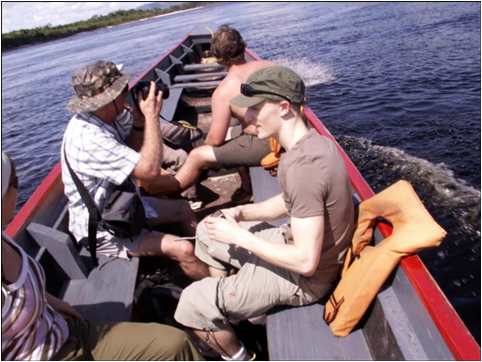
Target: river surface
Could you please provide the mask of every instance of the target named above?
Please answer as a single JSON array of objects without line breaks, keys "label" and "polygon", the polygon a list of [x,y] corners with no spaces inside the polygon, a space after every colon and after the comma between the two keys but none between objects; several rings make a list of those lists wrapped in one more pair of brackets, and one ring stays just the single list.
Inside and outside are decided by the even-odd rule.
[{"label": "river surface", "polygon": [[18,206],[22,205],[59,159],[59,149],[63,133],[69,119],[65,106],[73,92],[69,85],[71,73],[81,65],[101,58],[124,64],[126,71],[136,76],[162,53],[176,45],[186,34],[197,26],[207,26],[213,30],[224,23],[237,27],[251,48],[260,56],[290,66],[303,75],[307,85],[308,104],[325,123],[375,190],[379,191],[402,177],[410,181],[434,217],[449,233],[441,247],[421,252],[421,257],[464,321],[480,343],[480,81],[480,3],[229,3],[88,32],[43,44],[25,47],[2,54],[2,148],[15,158],[21,183]]}]

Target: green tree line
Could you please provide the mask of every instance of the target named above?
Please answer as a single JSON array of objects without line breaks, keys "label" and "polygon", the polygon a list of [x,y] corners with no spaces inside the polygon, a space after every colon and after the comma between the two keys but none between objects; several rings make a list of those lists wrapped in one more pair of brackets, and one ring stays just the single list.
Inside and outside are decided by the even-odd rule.
[{"label": "green tree line", "polygon": [[94,30],[102,27],[111,26],[168,13],[196,7],[208,5],[208,2],[184,2],[165,9],[154,9],[142,10],[138,9],[126,10],[121,10],[101,16],[96,15],[87,20],[77,22],[69,24],[54,26],[49,25],[30,29],[24,29],[2,34],[2,51],[18,47],[24,45],[38,43],[69,36],[80,32]]}]

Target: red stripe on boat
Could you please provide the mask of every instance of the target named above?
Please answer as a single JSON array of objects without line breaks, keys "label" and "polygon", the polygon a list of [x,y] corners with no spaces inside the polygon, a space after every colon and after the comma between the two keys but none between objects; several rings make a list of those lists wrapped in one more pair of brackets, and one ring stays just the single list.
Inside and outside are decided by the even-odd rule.
[{"label": "red stripe on boat", "polygon": [[59,161],[51,170],[20,210],[12,221],[8,226],[5,231],[10,237],[14,238],[19,231],[25,226],[47,198],[51,189],[60,181],[61,173],[61,166]]}]

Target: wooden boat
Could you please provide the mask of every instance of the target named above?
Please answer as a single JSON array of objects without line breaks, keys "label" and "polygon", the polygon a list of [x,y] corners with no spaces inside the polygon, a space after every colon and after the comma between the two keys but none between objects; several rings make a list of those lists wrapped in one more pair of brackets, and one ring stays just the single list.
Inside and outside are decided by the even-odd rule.
[{"label": "wooden boat", "polygon": [[[375,359],[444,360],[448,359],[469,360],[480,359],[480,348],[418,256],[411,256],[404,259],[377,297],[366,317],[349,336],[341,338],[333,337],[322,318],[322,306],[318,304],[298,308],[284,309],[268,314],[266,329],[270,359],[281,360],[341,359],[356,360]],[[117,320],[125,320],[130,318],[139,261],[135,258],[129,261],[117,260],[107,264],[100,270],[90,268],[88,254],[80,253],[66,228],[68,215],[60,172],[58,163],[44,179],[5,231],[13,237],[32,255],[41,262],[46,271],[49,291],[71,303],[87,317]],[[141,80],[162,81],[170,87],[170,95],[163,105],[162,117],[168,121],[182,118],[196,124],[209,123],[210,96],[226,72],[218,64],[200,64],[210,47],[210,35],[195,31],[186,36],[179,44],[156,60],[148,69],[130,82],[131,88]],[[278,192],[278,185],[267,172],[258,168],[250,169],[254,198],[261,200]],[[341,147],[336,144],[344,160],[357,200],[363,200],[373,196],[373,191]],[[329,131],[307,106],[304,112],[311,125],[321,134],[335,141]],[[229,192],[204,208],[204,214],[223,206],[229,197]],[[390,227],[382,224],[378,229],[376,242],[391,233]],[[247,60],[258,59],[257,55],[246,49]]]}]

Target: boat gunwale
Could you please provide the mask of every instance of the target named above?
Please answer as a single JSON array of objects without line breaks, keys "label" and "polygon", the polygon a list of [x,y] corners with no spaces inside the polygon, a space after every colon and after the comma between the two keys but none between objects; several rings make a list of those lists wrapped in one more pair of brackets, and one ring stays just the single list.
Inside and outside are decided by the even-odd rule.
[{"label": "boat gunwale", "polygon": [[[457,360],[480,360],[480,347],[475,340],[426,267],[416,254],[402,259],[400,264],[410,283],[413,286],[449,349]],[[61,166],[59,161],[43,180],[26,202],[5,230],[6,234],[14,239],[26,227],[26,223],[32,220],[51,190],[61,181]],[[309,107],[305,107],[305,116],[314,128],[321,134],[333,140],[343,158],[353,186],[363,201],[375,194],[351,160],[330,132]],[[133,77],[129,83],[130,88],[150,72],[163,60],[192,35],[188,33],[178,44],[163,54],[143,72],[138,77]],[[382,224],[378,228],[384,237],[389,236],[393,230],[390,226]],[[247,47],[246,53],[254,59],[262,59]]]},{"label": "boat gunwale", "polygon": [[7,235],[15,239],[20,232],[26,227],[26,223],[31,220],[47,198],[50,192],[60,181],[61,184],[61,164],[59,161],[51,170],[35,190],[9,224],[5,230]]}]

